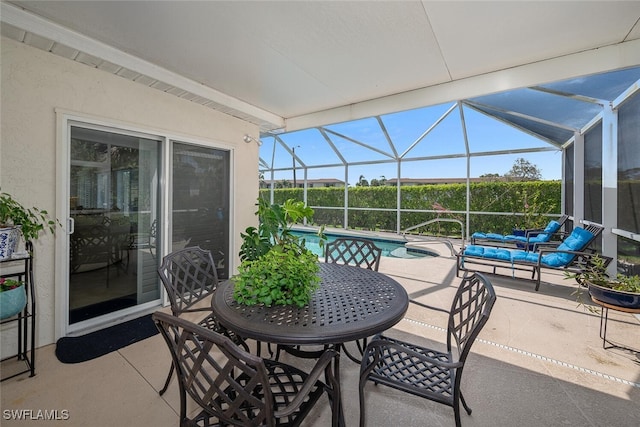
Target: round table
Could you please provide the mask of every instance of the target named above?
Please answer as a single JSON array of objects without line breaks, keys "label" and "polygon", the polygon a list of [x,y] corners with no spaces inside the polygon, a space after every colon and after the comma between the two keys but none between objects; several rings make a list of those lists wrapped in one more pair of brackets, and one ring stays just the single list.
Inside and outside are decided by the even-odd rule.
[{"label": "round table", "polygon": [[331,263],[321,263],[319,274],[321,281],[319,289],[314,293],[308,306],[301,308],[293,306],[275,306],[267,307],[263,305],[247,306],[238,304],[233,297],[233,282],[229,280],[220,284],[212,299],[212,310],[222,325],[241,336],[264,342],[287,345],[339,344],[368,337],[384,331],[398,323],[407,311],[409,299],[405,289],[395,280],[381,273],[363,268]]}]

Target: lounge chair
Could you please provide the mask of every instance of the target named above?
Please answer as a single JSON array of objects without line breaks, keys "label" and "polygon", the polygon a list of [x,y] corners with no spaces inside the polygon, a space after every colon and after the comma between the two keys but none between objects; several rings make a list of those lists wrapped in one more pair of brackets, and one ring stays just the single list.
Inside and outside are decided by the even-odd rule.
[{"label": "lounge chair", "polygon": [[[457,261],[456,272],[458,278],[460,271],[478,271],[473,268],[469,268],[469,265],[481,265],[491,267],[493,274],[499,274],[496,269],[500,268],[510,270],[512,278],[517,270],[531,272],[531,279],[536,282],[535,290],[539,291],[540,281],[540,276],[542,268],[579,272],[586,266],[590,264],[596,253],[587,248],[603,230],[600,226],[590,225],[589,230],[577,226],[568,237],[558,246],[554,248],[546,248],[542,247],[537,251],[532,251],[472,245],[466,247],[456,254]],[[611,262],[612,258],[601,256],[607,265]]]},{"label": "lounge chair", "polygon": [[497,246],[501,247],[506,246],[514,247],[514,245],[520,248],[531,250],[536,244],[549,242],[554,235],[562,236],[562,228],[564,224],[569,217],[568,215],[563,215],[556,220],[551,220],[545,228],[528,229],[524,230],[524,235],[503,235],[495,233],[487,233],[477,232],[472,234],[471,239],[471,244],[474,245],[478,244],[488,246]]}]

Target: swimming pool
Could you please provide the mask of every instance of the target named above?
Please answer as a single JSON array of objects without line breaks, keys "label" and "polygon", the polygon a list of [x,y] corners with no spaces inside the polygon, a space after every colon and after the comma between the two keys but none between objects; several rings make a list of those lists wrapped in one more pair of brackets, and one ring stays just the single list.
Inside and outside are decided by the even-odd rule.
[{"label": "swimming pool", "polygon": [[[422,249],[410,248],[406,248],[404,241],[391,240],[374,237],[365,236],[363,237],[373,241],[382,251],[382,256],[396,258],[411,259],[438,256],[438,254]],[[323,248],[320,247],[320,239],[314,232],[310,231],[292,230],[293,235],[304,237],[305,241],[305,246],[320,257],[324,257]],[[337,238],[344,237],[357,237],[349,234],[325,233],[326,239],[325,243],[333,241]]]}]

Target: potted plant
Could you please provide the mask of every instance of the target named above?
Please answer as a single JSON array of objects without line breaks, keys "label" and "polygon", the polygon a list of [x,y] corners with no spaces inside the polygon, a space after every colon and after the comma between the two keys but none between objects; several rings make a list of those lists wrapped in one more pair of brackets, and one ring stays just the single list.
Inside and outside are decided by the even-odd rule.
[{"label": "potted plant", "polygon": [[54,235],[56,222],[48,217],[48,212],[35,207],[27,208],[20,203],[7,193],[0,193],[0,260],[6,259],[10,258],[18,242],[18,238],[21,234],[25,241],[36,240],[42,231],[48,230]]},{"label": "potted plant", "polygon": [[10,279],[2,277],[0,280],[0,319],[3,319],[11,317],[23,310],[27,302],[24,282],[20,281],[21,280]]},{"label": "potted plant", "polygon": [[[271,204],[259,197],[257,214],[260,220],[259,228],[249,227],[241,235],[243,242],[240,251],[241,264],[237,275],[232,278],[234,282],[234,297],[239,303],[247,305],[264,304],[268,306],[275,305],[294,305],[301,307],[307,305],[312,294],[319,284],[318,270],[318,257],[304,245],[304,239],[291,233],[291,225],[306,220],[312,220],[313,210],[300,202],[289,199],[283,205]],[[322,228],[318,235],[322,237]]]},{"label": "potted plant", "polygon": [[604,303],[620,307],[634,309],[640,309],[640,275],[626,276],[618,273],[615,279],[610,277],[606,274],[606,264],[603,258],[596,255],[592,258],[590,263],[583,268],[580,273],[567,273],[566,277],[575,279],[578,283],[580,287],[576,293],[580,302],[582,292],[582,288],[586,287],[592,298]]}]

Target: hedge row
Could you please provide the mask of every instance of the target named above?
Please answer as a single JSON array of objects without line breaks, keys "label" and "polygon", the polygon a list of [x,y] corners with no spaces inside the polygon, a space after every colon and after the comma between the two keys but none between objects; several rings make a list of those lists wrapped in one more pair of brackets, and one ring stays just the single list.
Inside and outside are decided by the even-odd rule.
[{"label": "hedge row", "polygon": [[[470,184],[470,230],[503,233],[510,233],[514,227],[527,228],[543,226],[549,221],[549,215],[559,215],[561,211],[561,181],[532,181],[528,182],[491,182]],[[441,184],[401,187],[400,200],[400,231],[435,218],[457,219],[465,223],[466,201],[466,184]],[[396,232],[397,226],[397,189],[393,186],[349,187],[348,192],[349,207],[348,216],[348,228]],[[314,224],[344,228],[344,187],[328,188],[311,188],[307,190],[307,204],[315,209]],[[460,225],[448,222],[440,222],[414,231],[421,233],[439,235],[460,236]],[[274,189],[274,203],[282,203],[288,199],[303,200],[303,189]],[[261,197],[270,198],[270,189],[261,189]],[[480,212],[503,213],[499,214],[480,214]],[[387,211],[377,209],[392,209]]]}]

